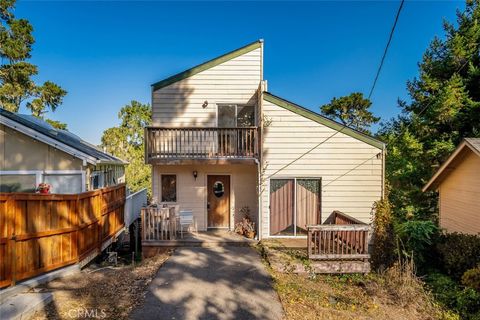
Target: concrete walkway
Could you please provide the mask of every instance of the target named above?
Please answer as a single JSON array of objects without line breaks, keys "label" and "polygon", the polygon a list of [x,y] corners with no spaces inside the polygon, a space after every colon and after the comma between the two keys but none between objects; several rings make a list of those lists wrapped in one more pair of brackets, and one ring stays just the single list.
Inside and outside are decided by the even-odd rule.
[{"label": "concrete walkway", "polygon": [[203,247],[188,248],[184,247],[176,250],[172,256],[160,270],[150,286],[143,305],[132,312],[131,318],[140,320],[155,319],[282,319],[283,315],[282,307],[276,292],[272,287],[272,280],[262,264],[259,255],[250,247]]}]

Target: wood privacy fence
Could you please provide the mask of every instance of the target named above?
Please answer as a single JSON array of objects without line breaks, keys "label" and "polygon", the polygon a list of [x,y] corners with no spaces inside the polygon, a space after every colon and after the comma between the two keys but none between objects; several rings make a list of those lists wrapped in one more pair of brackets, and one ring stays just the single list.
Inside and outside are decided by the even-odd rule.
[{"label": "wood privacy fence", "polygon": [[58,194],[46,195],[26,193],[0,193],[0,287],[14,285],[16,281],[23,280],[65,266],[79,262],[95,251],[100,251],[103,243],[118,232],[124,225],[125,184],[78,194],[69,195]]},{"label": "wood privacy fence", "polygon": [[369,259],[368,248],[368,237],[370,226],[362,222],[335,210],[332,214],[332,224],[318,225],[308,226],[308,255],[310,259],[327,260],[356,260]]}]

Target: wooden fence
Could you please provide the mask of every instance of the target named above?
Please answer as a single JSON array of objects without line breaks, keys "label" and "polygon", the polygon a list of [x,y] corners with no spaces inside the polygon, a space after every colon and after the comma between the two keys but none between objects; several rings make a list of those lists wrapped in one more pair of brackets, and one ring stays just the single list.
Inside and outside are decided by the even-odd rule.
[{"label": "wooden fence", "polygon": [[330,222],[333,224],[315,225],[307,226],[308,234],[307,247],[309,259],[326,260],[356,260],[369,259],[368,248],[368,234],[371,227],[356,219],[337,211],[333,211]]},{"label": "wooden fence", "polygon": [[73,195],[59,194],[46,195],[27,193],[0,193],[0,287],[12,286],[18,281],[33,277],[49,271],[81,261],[95,250],[99,252],[104,241],[115,235],[124,225],[125,185],[121,185]]}]

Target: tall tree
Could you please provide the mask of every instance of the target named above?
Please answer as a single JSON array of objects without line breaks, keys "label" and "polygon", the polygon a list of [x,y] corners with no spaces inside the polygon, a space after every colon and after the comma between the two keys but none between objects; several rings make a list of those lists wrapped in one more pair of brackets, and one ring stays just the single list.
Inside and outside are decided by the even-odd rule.
[{"label": "tall tree", "polygon": [[33,115],[42,118],[48,110],[55,111],[62,101],[67,92],[59,86],[49,80],[40,85],[36,84],[32,78],[38,74],[38,67],[28,62],[31,57],[32,46],[35,41],[32,34],[33,28],[31,24],[25,19],[17,19],[13,12],[16,0],[0,0],[0,56],[1,60],[0,73],[0,107],[13,112],[17,112],[24,101],[26,107],[31,110]]},{"label": "tall tree", "polygon": [[419,76],[408,82],[407,87],[411,102],[399,101],[402,112],[401,116],[385,124],[379,133],[388,146],[387,169],[387,176],[392,187],[391,198],[396,213],[402,216],[432,217],[432,213],[436,212],[434,193],[422,193],[421,188],[439,166],[465,137],[480,137],[480,11],[479,0],[468,0],[464,12],[457,11],[457,25],[444,21],[445,39],[434,38],[419,64]]},{"label": "tall tree", "polygon": [[333,98],[330,103],[321,106],[321,111],[323,115],[339,121],[346,125],[365,133],[370,133],[369,129],[371,125],[378,122],[380,118],[374,116],[369,110],[372,103],[369,99],[364,98],[362,93],[355,92],[349,95],[338,98]]},{"label": "tall tree", "polygon": [[129,105],[124,106],[120,111],[118,116],[121,121],[119,126],[110,128],[104,131],[102,138],[102,146],[108,152],[129,162],[129,164],[126,169],[126,178],[128,187],[133,191],[137,191],[143,188],[148,188],[150,196],[151,194],[151,173],[150,166],[144,163],[144,127],[151,124],[151,107],[147,104],[142,104],[136,101],[132,101]]}]

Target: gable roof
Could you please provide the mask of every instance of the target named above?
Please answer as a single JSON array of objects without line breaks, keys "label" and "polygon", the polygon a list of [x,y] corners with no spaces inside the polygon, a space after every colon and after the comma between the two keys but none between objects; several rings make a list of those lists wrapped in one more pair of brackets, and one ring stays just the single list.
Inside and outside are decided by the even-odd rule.
[{"label": "gable roof", "polygon": [[218,65],[261,47],[264,40],[260,39],[245,46],[227,53],[218,57],[203,63],[184,71],[169,77],[165,79],[155,83],[151,85],[154,91],[194,75]]},{"label": "gable roof", "polygon": [[368,144],[377,148],[382,149],[385,147],[385,143],[371,136],[337,122],[317,113],[296,104],[287,100],[272,94],[268,92],[264,92],[263,99],[276,105],[284,108],[297,114],[335,130],[340,131],[345,134]]},{"label": "gable roof", "polygon": [[423,188],[422,191],[424,192],[430,190],[436,190],[441,183],[462,161],[466,155],[470,152],[480,157],[480,138],[464,138],[454,151],[449,157],[440,167],[437,171]]},{"label": "gable roof", "polygon": [[69,131],[53,128],[50,124],[40,119],[30,115],[26,115],[10,112],[4,109],[0,108],[0,123],[44,143],[54,146],[54,147],[85,161],[95,165],[98,164],[128,164],[125,161],[107,153],[102,151],[95,146],[85,141]]}]

